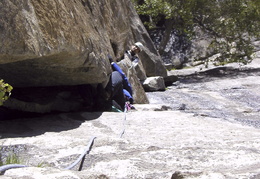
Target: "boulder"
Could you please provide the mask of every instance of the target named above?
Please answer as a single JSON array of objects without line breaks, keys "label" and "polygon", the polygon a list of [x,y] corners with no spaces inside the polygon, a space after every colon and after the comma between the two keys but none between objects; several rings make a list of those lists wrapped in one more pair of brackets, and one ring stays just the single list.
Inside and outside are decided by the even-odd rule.
[{"label": "boulder", "polygon": [[149,92],[156,91],[164,91],[165,89],[165,87],[164,78],[160,76],[155,76],[157,77],[149,77],[144,81],[143,86],[145,90],[145,91]]},{"label": "boulder", "polygon": [[128,78],[129,81],[133,89],[133,93],[134,103],[142,104],[146,104],[150,102],[149,101],[142,85],[137,75],[135,68],[138,65],[133,63],[132,63],[130,59],[126,56],[125,57],[125,58],[118,63],[118,64]]},{"label": "boulder", "polygon": [[124,0],[116,0],[112,2],[107,0],[96,1],[92,0],[77,0],[73,1],[67,0],[61,1],[54,0],[50,1],[0,1],[1,42],[0,57],[0,76],[15,87],[42,86],[50,86],[69,85],[102,83],[106,80],[111,72],[111,69],[108,61],[105,57],[109,53],[115,56],[122,55],[126,49],[136,41],[141,41],[147,47],[144,54],[149,54],[142,58],[146,70],[149,68],[148,74],[164,73],[164,69],[150,68],[145,64],[154,62],[154,66],[162,67],[162,62],[158,54],[155,54],[155,49],[149,36],[138,16],[131,2]]},{"label": "boulder", "polygon": [[94,15],[102,14],[97,2],[89,2],[89,4],[85,4],[80,1],[58,1],[54,0],[45,2],[37,1],[1,1],[1,11],[0,18],[2,26],[0,29],[2,35],[0,37],[1,42],[0,59],[0,64],[1,78],[3,78],[15,87],[46,86],[73,85],[87,83],[99,83],[103,81],[111,71],[108,61],[103,58],[106,51],[112,51],[109,39],[108,32],[103,28],[97,28],[102,26],[101,20],[97,21]]},{"label": "boulder", "polygon": [[168,73],[168,76],[164,77],[165,86],[171,86],[174,82],[178,81],[178,76],[174,75],[172,75]]},{"label": "boulder", "polygon": [[[145,69],[147,77],[157,76],[161,76],[163,77],[167,76],[167,72],[165,66],[161,62],[161,58],[157,51],[156,51],[153,53],[152,51],[148,51],[144,50],[144,52],[141,52],[140,55],[139,55]],[[150,57],[152,58],[149,58]]]},{"label": "boulder", "polygon": [[[85,84],[95,85],[107,82],[112,71],[107,55],[110,54],[114,59],[123,55],[125,50],[129,49],[134,42],[139,41],[145,45],[145,49],[140,54],[141,66],[137,66],[138,72],[137,76],[140,80],[144,80],[147,76],[165,76],[166,72],[160,56],[157,52],[131,1],[125,0],[113,0],[115,1],[103,0],[98,1],[92,0],[76,0],[72,1],[68,0],[60,1],[56,0],[48,1],[14,1],[5,0],[0,2],[0,67],[0,78],[3,79],[14,87],[13,97],[18,90],[27,91],[27,88],[36,87],[45,87],[44,93],[52,95],[57,93],[52,91],[52,87],[75,86]],[[138,80],[134,77],[129,76],[130,81],[134,82],[133,87],[135,92],[136,102],[141,103],[147,103],[148,101],[144,92],[139,92],[141,88]],[[50,111],[54,110],[65,111],[57,109],[56,104],[57,99],[44,104],[43,108],[36,111]],[[38,98],[30,93],[27,97],[23,96],[23,99],[34,98],[33,103],[24,106],[32,106],[37,105],[42,102],[42,97]],[[26,111],[35,111],[27,108]],[[53,99],[58,98],[54,95]],[[63,107],[69,109],[72,107]],[[23,100],[19,99],[23,104]],[[24,102],[32,102],[28,100]]]},{"label": "boulder", "polygon": [[145,71],[145,70],[141,61],[137,62],[139,63],[134,63],[133,65],[136,72],[136,74],[138,78],[140,81],[144,81],[147,77]]}]

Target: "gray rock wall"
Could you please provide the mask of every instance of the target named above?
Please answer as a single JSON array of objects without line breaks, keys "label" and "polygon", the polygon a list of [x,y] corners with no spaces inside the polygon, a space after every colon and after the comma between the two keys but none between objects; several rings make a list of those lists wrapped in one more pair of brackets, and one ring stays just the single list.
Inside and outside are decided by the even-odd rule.
[{"label": "gray rock wall", "polygon": [[140,55],[149,54],[140,60],[153,62],[163,70],[154,69],[149,75],[165,75],[166,72],[149,36],[135,11],[133,6],[130,0],[116,0],[112,1],[104,0],[97,1],[91,0],[78,0],[72,1],[68,0],[60,1],[56,0],[46,1],[36,1],[26,0],[22,1],[8,0],[4,0],[0,2],[0,48],[0,77],[15,87],[40,86],[73,85],[89,83],[90,84],[104,82],[112,70],[106,57],[108,53],[114,57],[118,57],[136,41],[142,41],[148,48]]},{"label": "gray rock wall", "polygon": [[[106,83],[112,71],[107,56],[109,54],[115,59],[121,57],[124,53],[134,42],[139,41],[143,43],[146,47],[144,51],[139,55],[144,67],[146,75],[151,76],[165,76],[166,72],[161,59],[156,50],[148,34],[135,10],[131,0],[101,0],[97,1],[93,0],[76,0],[72,1],[68,0],[61,1],[55,0],[46,1],[42,0],[35,1],[31,0],[15,1],[17,0],[4,0],[0,2],[0,79],[3,79],[14,87],[12,98],[18,90],[27,91],[28,87],[45,87],[42,94],[33,91],[29,93],[29,96],[22,96],[23,99],[18,98],[20,102],[14,99],[4,105],[11,109],[16,109],[24,111],[44,112],[49,111],[64,111],[63,107],[56,107],[57,95],[55,98],[56,92],[52,91],[53,87],[74,86],[85,84],[91,84]],[[146,95],[134,72],[129,78],[138,80],[132,80],[135,93],[136,103],[148,103]],[[46,102],[42,103],[44,93],[54,97]],[[65,105],[66,111],[71,111],[71,105]],[[69,102],[74,104],[70,98]],[[78,101],[75,101],[78,107]],[[60,103],[64,106],[64,102]],[[73,109],[76,110],[74,105]]]}]

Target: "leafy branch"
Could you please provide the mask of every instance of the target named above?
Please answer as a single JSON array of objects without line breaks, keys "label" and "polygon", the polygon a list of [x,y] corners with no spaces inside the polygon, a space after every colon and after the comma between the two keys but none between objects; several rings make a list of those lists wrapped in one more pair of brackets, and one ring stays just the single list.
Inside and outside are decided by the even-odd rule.
[{"label": "leafy branch", "polygon": [[3,105],[4,101],[5,101],[10,97],[12,89],[13,89],[13,87],[7,83],[3,82],[5,81],[1,79],[0,82],[0,106]]},{"label": "leafy branch", "polygon": [[252,39],[258,39],[260,36],[260,1],[250,0],[245,1],[243,0],[211,0],[213,1],[205,0],[132,0],[139,15],[147,17],[145,21],[146,27],[151,29],[157,26],[160,26],[165,28],[163,41],[162,39],[159,49],[161,56],[166,43],[167,45],[167,37],[170,37],[168,33],[171,33],[170,28],[178,31],[180,35],[185,34],[189,39],[196,38],[196,31],[198,28],[202,30],[209,39],[208,39],[211,43],[208,48],[211,53],[220,55],[214,60],[222,62],[236,62],[249,63],[252,59],[252,55],[254,51],[254,48],[252,44]]}]

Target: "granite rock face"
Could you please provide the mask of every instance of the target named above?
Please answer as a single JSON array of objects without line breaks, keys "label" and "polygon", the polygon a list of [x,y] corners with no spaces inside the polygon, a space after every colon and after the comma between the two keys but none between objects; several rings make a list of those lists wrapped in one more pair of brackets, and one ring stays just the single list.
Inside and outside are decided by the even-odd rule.
[{"label": "granite rock face", "polygon": [[[138,78],[138,75],[134,75],[134,74],[138,74],[137,70],[139,69],[137,67],[136,69],[136,64],[132,63],[130,59],[126,56],[125,57],[125,58],[118,63],[118,64],[123,71],[127,77],[133,89],[133,93],[134,103],[141,104],[145,104],[149,103],[149,101],[142,85],[140,81],[140,78]],[[141,64],[140,61],[139,63]]]},{"label": "granite rock face", "polygon": [[[259,163],[259,149],[260,145],[259,136],[259,129],[252,127],[230,122],[217,118],[213,118],[201,116],[197,116],[179,111],[136,111],[127,114],[127,120],[123,123],[124,113],[82,113],[66,114],[37,118],[25,119],[17,121],[9,121],[1,122],[1,126],[5,125],[5,128],[1,127],[2,138],[0,140],[3,148],[9,147],[9,151],[16,147],[20,146],[18,153],[19,157],[25,161],[29,168],[23,168],[7,170],[2,177],[11,178],[24,178],[29,177],[33,179],[47,177],[53,179],[58,177],[63,178],[98,178],[102,176],[109,178],[170,178],[178,172],[181,177],[196,179],[204,178],[208,179],[215,178],[256,178],[260,176]],[[63,169],[73,163],[82,154],[89,142],[92,136],[97,137],[94,142],[92,149],[86,157],[82,171],[78,172],[79,164],[70,171]],[[120,132],[125,129],[124,135],[120,139]],[[40,164],[44,164],[42,168],[36,167]]]},{"label": "granite rock face", "polygon": [[[7,80],[11,84],[16,87],[39,86],[46,86],[71,85],[85,83],[90,83],[101,82],[109,72],[109,64],[102,57],[109,49],[109,40],[107,32],[102,28],[97,28],[101,22],[94,19],[89,8],[84,6],[80,1],[54,1],[2,1],[1,8],[2,13],[0,17],[3,25],[1,29],[1,52],[0,59],[1,77]],[[99,34],[103,34],[102,38]]]},{"label": "granite rock face", "polygon": [[111,72],[107,54],[118,57],[136,41],[141,41],[147,48],[141,55],[146,55],[142,60],[161,64],[161,70],[155,69],[148,74],[166,75],[166,73],[159,56],[156,52],[151,40],[143,25],[135,11],[131,1],[127,0],[118,0],[112,1],[104,0],[98,1],[90,0],[60,1],[56,0],[48,1],[32,1],[30,0],[24,1],[5,0],[0,2],[0,20],[1,24],[0,33],[1,48],[0,49],[0,76],[15,87],[42,86],[50,86],[69,85],[103,83]]},{"label": "granite rock face", "polygon": [[[77,0],[73,1],[67,0],[61,1],[57,0],[45,1],[41,0],[37,1],[25,0],[26,1],[2,0],[0,3],[0,78],[3,79],[14,87],[13,98],[17,90],[28,91],[28,88],[41,87],[45,88],[42,95],[47,94],[52,97],[51,101],[45,102],[42,107],[43,95],[38,98],[40,94],[34,90],[26,98],[24,94],[22,98],[33,99],[33,101],[14,99],[8,107],[24,111],[32,111],[42,113],[55,110],[62,111],[80,108],[78,104],[72,106],[66,106],[61,109],[56,105],[57,99],[56,92],[52,91],[53,87],[74,86],[85,84],[95,85],[100,83],[106,84],[112,71],[107,55],[109,54],[115,59],[121,57],[130,47],[134,42],[139,41],[145,45],[145,49],[139,55],[144,73],[141,78],[146,78],[146,76],[166,76],[167,74],[161,59],[154,46],[146,30],[138,16],[131,1],[129,0],[114,0],[116,1],[102,0],[98,1],[92,0]],[[148,103],[144,90],[137,80],[132,80],[136,98],[138,103]],[[133,73],[128,78],[136,79],[139,74]],[[19,109],[14,106],[20,106]],[[58,103],[66,104],[59,101]]]},{"label": "granite rock face", "polygon": [[[260,175],[260,150],[259,95],[260,83],[259,78],[260,58],[248,65],[243,67],[233,65],[200,71],[189,69],[181,70],[177,72],[180,81],[164,92],[151,92],[147,95],[151,103],[135,105],[136,110],[131,110],[126,113],[110,112],[85,112],[63,113],[30,118],[21,118],[14,120],[0,120],[0,154],[3,162],[9,153],[15,153],[29,167],[7,170],[0,178],[47,178],[51,179],[62,178],[151,178],[166,179],[171,178],[204,179],[232,179],[241,178],[258,179]],[[93,136],[97,137],[89,154],[85,158],[82,171],[78,172],[79,164],[69,171],[63,169],[74,162],[83,152]],[[44,168],[38,168],[39,164],[43,164]]]},{"label": "granite rock face", "polygon": [[143,84],[145,91],[149,92],[156,91],[164,91],[165,89],[165,85],[164,78],[159,76],[155,77],[150,77],[145,80]]}]

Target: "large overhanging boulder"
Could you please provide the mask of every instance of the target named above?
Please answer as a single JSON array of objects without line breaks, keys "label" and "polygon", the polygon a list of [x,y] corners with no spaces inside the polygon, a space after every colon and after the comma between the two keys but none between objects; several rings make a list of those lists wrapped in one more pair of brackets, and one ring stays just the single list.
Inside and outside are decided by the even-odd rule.
[{"label": "large overhanging boulder", "polygon": [[[97,1],[93,0],[78,0],[72,1],[68,0],[60,1],[53,0],[49,1],[22,1],[4,0],[0,2],[0,20],[1,24],[0,33],[1,48],[0,49],[0,77],[3,78],[15,87],[40,86],[47,86],[68,85],[101,83],[106,80],[111,72],[109,61],[105,58],[108,53],[115,57],[123,54],[124,50],[128,48],[136,41],[142,41],[148,48],[145,53],[151,53],[153,55],[147,56],[141,61],[154,61],[154,47],[150,38],[129,0],[116,0],[112,1],[104,0]],[[162,75],[156,74],[158,70],[154,70],[154,75]],[[162,63],[160,59],[155,62]],[[157,59],[160,56],[155,55]]]},{"label": "large overhanging boulder", "polygon": [[19,1],[5,0],[0,2],[0,16],[1,26],[0,31],[1,35],[0,62],[1,78],[3,78],[15,87],[40,86],[72,85],[86,83],[98,83],[103,81],[110,72],[109,63],[103,59],[105,53],[112,50],[110,43],[108,31],[102,27],[102,19],[95,18],[97,14],[101,15],[101,11],[95,1],[85,4],[80,1],[72,1],[68,0],[60,1],[53,0],[49,1]]},{"label": "large overhanging boulder", "polygon": [[[125,50],[129,49],[134,42],[139,41],[143,43],[146,48],[139,56],[143,64],[145,70],[148,76],[165,76],[166,71],[158,54],[147,32],[137,14],[131,1],[127,0],[115,0],[111,1],[107,0],[65,0],[61,1],[55,0],[46,1],[42,0],[35,1],[31,0],[26,1],[2,0],[0,4],[0,77],[13,86],[14,89],[32,87],[48,87],[47,94],[51,86],[71,86],[85,84],[95,84],[102,83],[108,80],[112,70],[106,54],[110,54],[115,59],[123,55]],[[145,92],[136,93],[138,100],[140,95],[145,95]],[[143,101],[139,101],[139,103],[147,103],[146,96]]]}]

